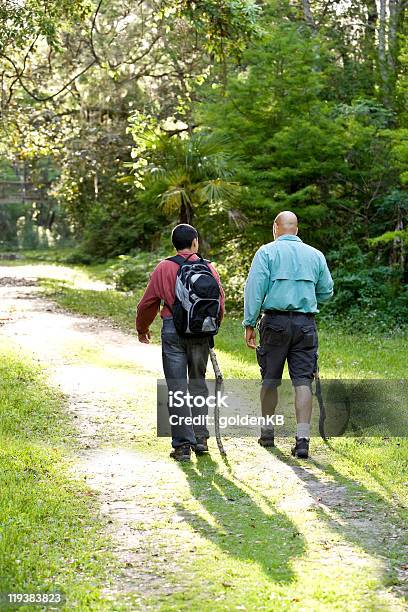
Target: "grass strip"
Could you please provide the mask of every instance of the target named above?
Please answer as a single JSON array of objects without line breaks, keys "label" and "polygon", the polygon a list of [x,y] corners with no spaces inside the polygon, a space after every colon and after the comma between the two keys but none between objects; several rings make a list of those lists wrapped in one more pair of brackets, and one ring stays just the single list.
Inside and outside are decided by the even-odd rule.
[{"label": "grass strip", "polygon": [[[101,522],[94,519],[98,510],[93,491],[73,476],[70,470],[73,429],[63,409],[65,399],[46,384],[42,371],[32,360],[16,353],[11,346],[0,348],[0,592],[34,593],[60,591],[67,597],[63,609],[106,609],[102,589],[107,577],[107,569],[113,562],[111,558]],[[34,609],[28,606],[19,609]]]}]

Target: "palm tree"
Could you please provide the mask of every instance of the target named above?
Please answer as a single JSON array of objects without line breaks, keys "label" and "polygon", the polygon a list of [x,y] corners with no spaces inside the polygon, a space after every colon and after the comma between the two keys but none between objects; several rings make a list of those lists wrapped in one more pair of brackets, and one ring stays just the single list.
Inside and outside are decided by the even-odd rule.
[{"label": "palm tree", "polygon": [[226,151],[227,142],[225,138],[216,135],[198,132],[186,138],[174,137],[159,137],[155,148],[154,163],[150,163],[145,174],[145,187],[147,191],[151,190],[156,193],[164,212],[168,214],[178,213],[180,223],[192,223],[195,212],[200,208],[207,205],[217,205],[221,210],[230,211],[240,192],[239,184],[231,180],[232,174],[232,157]]}]

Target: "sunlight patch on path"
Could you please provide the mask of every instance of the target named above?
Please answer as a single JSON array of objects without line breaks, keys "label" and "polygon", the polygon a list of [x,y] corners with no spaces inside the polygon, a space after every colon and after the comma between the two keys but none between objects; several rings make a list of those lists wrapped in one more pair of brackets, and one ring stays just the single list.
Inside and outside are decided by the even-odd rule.
[{"label": "sunlight patch on path", "polygon": [[41,264],[35,264],[31,265],[7,266],[0,266],[0,278],[28,279],[31,281],[35,281],[41,278],[47,278],[57,280],[67,281],[77,288],[82,289],[97,290],[101,291],[112,287],[101,281],[91,279],[88,274],[84,271],[61,265]]}]

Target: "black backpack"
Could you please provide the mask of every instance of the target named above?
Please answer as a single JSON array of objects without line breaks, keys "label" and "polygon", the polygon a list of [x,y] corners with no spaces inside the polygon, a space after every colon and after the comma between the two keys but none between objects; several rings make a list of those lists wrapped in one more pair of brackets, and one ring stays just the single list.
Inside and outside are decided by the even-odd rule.
[{"label": "black backpack", "polygon": [[175,301],[172,307],[173,320],[177,332],[183,337],[210,337],[217,334],[220,326],[220,303],[221,293],[219,285],[209,266],[208,261],[199,256],[197,260],[191,261],[187,258],[178,255],[167,259],[178,264],[179,268],[176,279],[175,292]]}]

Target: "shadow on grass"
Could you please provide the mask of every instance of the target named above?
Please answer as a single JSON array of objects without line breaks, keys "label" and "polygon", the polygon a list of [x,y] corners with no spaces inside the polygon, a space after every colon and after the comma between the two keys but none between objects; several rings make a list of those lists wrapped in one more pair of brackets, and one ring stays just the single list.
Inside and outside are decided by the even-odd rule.
[{"label": "shadow on grass", "polygon": [[291,567],[291,560],[305,553],[305,541],[292,521],[286,515],[269,504],[266,511],[262,509],[237,481],[228,478],[219,472],[219,465],[209,456],[199,457],[196,464],[180,464],[189,484],[192,494],[211,515],[216,522],[216,526],[199,515],[192,512],[180,504],[176,506],[183,514],[186,520],[190,522],[194,530],[215,544],[230,557],[249,562],[255,562],[268,578],[280,583],[288,583],[296,578]]},{"label": "shadow on grass", "polygon": [[[402,512],[400,514],[404,513],[405,519],[408,519],[408,504],[406,500],[397,496],[395,490],[390,484],[385,477],[381,476],[375,471],[369,468],[369,466],[365,466],[365,469],[369,475],[383,490],[387,492],[388,496],[395,498]],[[393,441],[397,446],[399,450],[399,465],[395,467],[398,469],[398,473],[404,473],[404,465],[407,466],[408,438],[394,438]],[[361,463],[355,461],[346,450],[340,450],[331,444],[329,440],[325,443],[331,452],[353,462],[358,467],[361,469]],[[379,444],[378,452],[381,453],[383,450],[384,441],[388,441],[390,438],[385,438],[381,444]],[[325,466],[327,471],[333,470],[333,477],[337,473],[331,465],[329,466]],[[313,460],[313,462],[318,468],[323,469],[324,465]],[[364,443],[364,438],[356,439],[356,442]],[[344,478],[344,477],[339,474],[339,478]],[[378,496],[379,499],[383,499]]]},{"label": "shadow on grass", "polygon": [[[306,490],[317,504],[317,514],[320,520],[325,521],[330,529],[338,533],[341,537],[383,563],[385,558],[389,567],[382,576],[383,587],[393,587],[393,593],[406,601],[408,594],[408,587],[402,571],[408,546],[407,531],[400,517],[393,506],[377,493],[370,490],[361,483],[341,474],[330,464],[326,464],[312,458],[306,463],[288,456],[275,447],[272,452],[278,458],[291,468],[302,482]],[[307,465],[311,464],[320,471],[322,478],[311,472]],[[337,452],[328,444],[332,452]]]}]

